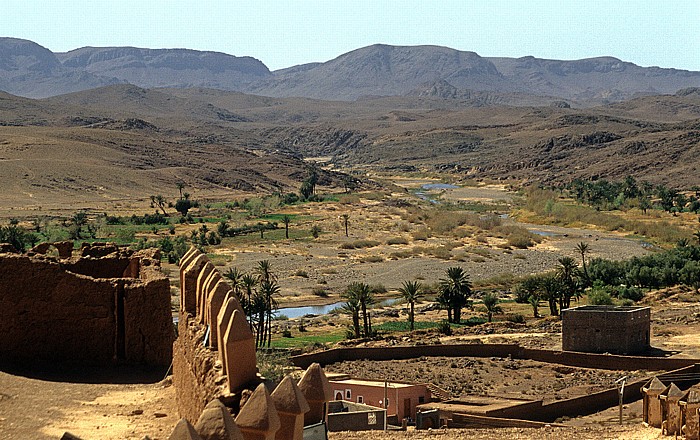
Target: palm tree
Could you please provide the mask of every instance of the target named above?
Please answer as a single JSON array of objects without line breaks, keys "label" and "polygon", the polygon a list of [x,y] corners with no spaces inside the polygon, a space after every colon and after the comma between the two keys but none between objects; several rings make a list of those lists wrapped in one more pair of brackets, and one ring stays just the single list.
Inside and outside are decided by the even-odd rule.
[{"label": "palm tree", "polygon": [[350,236],[349,235],[348,231],[349,219],[349,214],[345,213],[341,215],[341,217],[343,220],[345,232],[346,237]]},{"label": "palm tree", "polygon": [[[469,280],[469,275],[459,266],[448,268],[446,272],[448,278],[440,280],[440,296],[443,297],[442,302],[448,306],[448,321],[451,317],[453,323],[461,323],[461,312],[462,308],[469,304],[469,298],[471,295],[471,284]],[[451,316],[449,310],[453,310]]]},{"label": "palm tree", "polygon": [[180,198],[182,201],[183,197],[183,190],[185,187],[185,183],[182,181],[180,180],[176,182],[177,189],[179,190]]},{"label": "palm tree", "polygon": [[230,267],[228,271],[224,273],[224,277],[230,281],[230,285],[234,293],[240,301],[241,297],[241,292],[243,273],[239,271],[236,267]]},{"label": "palm tree", "polygon": [[559,312],[557,304],[560,299],[563,286],[560,280],[553,274],[542,275],[540,282],[541,295],[544,300],[548,301],[551,316],[559,316]]},{"label": "palm tree", "polygon": [[257,274],[257,279],[259,283],[277,281],[277,277],[272,273],[271,268],[271,264],[269,260],[260,260],[255,270]]},{"label": "palm tree", "polygon": [[562,284],[563,289],[560,298],[560,309],[562,310],[570,307],[570,301],[572,297],[580,295],[581,286],[579,282],[580,272],[574,259],[570,257],[562,257],[558,259],[560,265],[557,269],[556,274],[557,277]]},{"label": "palm tree", "polygon": [[577,244],[576,249],[579,252],[580,256],[581,254],[583,271],[586,282],[588,282],[589,278],[587,271],[586,261],[585,258],[586,254],[590,251],[590,248],[588,244],[584,242],[581,242]]},{"label": "palm tree", "polygon": [[282,218],[282,222],[284,223],[285,227],[285,238],[288,239],[289,237],[289,226],[291,219],[291,218],[289,215],[285,214]]},{"label": "palm tree", "polygon": [[262,338],[263,345],[266,343],[269,349],[271,342],[271,323],[273,314],[279,305],[273,295],[279,294],[280,288],[276,281],[262,281],[258,290],[263,297],[265,302],[265,306],[266,324],[263,328],[263,340]]},{"label": "palm tree", "polygon": [[492,322],[492,317],[494,313],[502,313],[502,308],[498,305],[499,301],[498,296],[492,293],[487,293],[483,296],[482,301],[487,311],[488,323]]},{"label": "palm tree", "polygon": [[343,311],[351,315],[353,328],[354,338],[360,338],[360,334],[361,330],[360,325],[360,314],[361,306],[358,298],[350,290],[346,290],[341,297],[345,298],[345,303],[340,307]]},{"label": "palm tree", "polygon": [[348,287],[345,294],[349,297],[355,297],[360,305],[363,323],[364,336],[369,337],[372,335],[371,318],[367,310],[368,307],[375,303],[375,297],[367,283],[353,282]]},{"label": "palm tree", "polygon": [[266,313],[267,309],[265,297],[263,292],[256,290],[249,304],[250,316],[250,322],[251,326],[254,330],[256,338],[256,347],[263,347],[264,342],[266,323]]},{"label": "palm tree", "polygon": [[244,274],[241,278],[241,284],[245,292],[246,296],[241,298],[241,301],[244,312],[248,315],[249,321],[252,327],[254,319],[253,314],[252,305],[254,288],[257,283],[256,277],[251,274]]},{"label": "palm tree", "polygon": [[399,290],[400,293],[405,301],[409,303],[409,314],[408,319],[411,332],[414,330],[414,308],[415,302],[419,299],[422,294],[422,285],[417,281],[404,281],[403,286]]}]

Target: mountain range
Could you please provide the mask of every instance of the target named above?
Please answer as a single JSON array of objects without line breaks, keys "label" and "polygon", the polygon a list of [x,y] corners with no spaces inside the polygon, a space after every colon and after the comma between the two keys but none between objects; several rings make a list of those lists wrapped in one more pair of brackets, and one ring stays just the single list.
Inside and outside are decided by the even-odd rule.
[{"label": "mountain range", "polygon": [[514,105],[540,105],[547,102],[557,105],[583,107],[621,101],[640,96],[674,93],[681,88],[700,87],[700,72],[654,67],[643,67],[611,57],[604,57],[570,61],[540,59],[528,56],[520,58],[483,57],[475,53],[437,46],[394,46],[377,44],[352,51],[324,63],[310,63],[271,72],[263,62],[248,56],[239,57],[223,53],[182,49],[149,49],[129,47],[85,47],[62,53],[55,53],[31,41],[13,38],[0,38],[0,90],[23,97],[43,98],[125,82],[143,88],[203,88],[241,92],[272,97],[301,97],[328,100],[352,101],[387,96],[410,96],[472,101],[473,106],[486,102]]}]

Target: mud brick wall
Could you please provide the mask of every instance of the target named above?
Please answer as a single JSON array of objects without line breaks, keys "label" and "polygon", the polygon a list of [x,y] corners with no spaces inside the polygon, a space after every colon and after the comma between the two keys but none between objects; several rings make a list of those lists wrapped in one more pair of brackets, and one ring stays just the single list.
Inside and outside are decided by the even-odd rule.
[{"label": "mud brick wall", "polygon": [[187,419],[190,423],[195,424],[207,403],[215,398],[221,398],[225,402],[224,395],[226,382],[219,369],[214,368],[218,353],[207,349],[204,345],[204,327],[195,324],[191,314],[181,312],[178,327],[178,337],[173,346],[173,382],[175,387],[177,405],[180,416]]},{"label": "mud brick wall", "polygon": [[[66,266],[77,262],[59,262],[49,258],[4,254],[0,254],[0,361],[31,364],[60,362],[88,365],[104,365],[123,362],[167,367],[171,362],[173,333],[170,306],[169,281],[158,271],[156,261],[145,258],[146,266],[141,269],[139,278],[96,278],[66,270]],[[129,259],[120,259],[116,262],[108,257],[89,263],[119,269],[130,266]]]},{"label": "mud brick wall", "polygon": [[638,307],[583,306],[562,311],[562,350],[584,352],[601,353],[630,354],[644,352],[650,347],[650,309]]}]

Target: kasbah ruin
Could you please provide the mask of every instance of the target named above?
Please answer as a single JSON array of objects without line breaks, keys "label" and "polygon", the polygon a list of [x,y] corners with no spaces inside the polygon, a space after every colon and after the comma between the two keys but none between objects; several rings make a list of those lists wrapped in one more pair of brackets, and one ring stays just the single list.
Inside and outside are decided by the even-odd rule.
[{"label": "kasbah ruin", "polygon": [[[648,307],[580,306],[562,311],[562,351],[523,348],[513,344],[448,344],[334,349],[292,356],[293,366],[282,379],[274,382],[259,374],[255,338],[238,298],[226,279],[204,253],[192,246],[179,261],[180,303],[176,329],[169,308],[169,280],[160,270],[160,250],[130,251],[108,243],[85,244],[74,252],[73,241],[39,245],[26,254],[0,253],[0,358],[20,367],[33,364],[138,365],[165,368],[171,373],[179,422],[160,438],[179,439],[285,440],[351,438],[359,431],[383,431],[375,434],[401,438],[411,432],[418,439],[421,432],[439,438],[566,438],[569,427],[558,421],[606,410],[623,412],[627,405],[641,400],[644,435],[614,431],[611,437],[598,430],[591,438],[700,438],[700,370],[695,359],[644,356],[650,349],[650,315]],[[616,385],[602,391],[554,401],[537,398],[507,398],[484,395],[451,396],[440,384],[388,381],[378,377],[356,378],[324,371],[324,366],[342,361],[419,359],[426,364],[435,356],[509,360],[531,360],[561,366],[629,371],[655,371],[653,377],[618,378]],[[62,439],[80,439],[66,426]]]}]

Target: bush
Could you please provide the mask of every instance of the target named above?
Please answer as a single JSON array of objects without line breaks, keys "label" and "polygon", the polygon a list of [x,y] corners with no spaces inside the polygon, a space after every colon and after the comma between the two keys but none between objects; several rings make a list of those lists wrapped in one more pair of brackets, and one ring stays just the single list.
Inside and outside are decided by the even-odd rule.
[{"label": "bush", "polygon": [[305,278],[307,278],[309,277],[308,273],[304,270],[302,270],[300,269],[295,272],[294,276]]},{"label": "bush", "polygon": [[393,237],[388,239],[386,243],[389,245],[407,245],[409,242],[406,238],[402,237]]},{"label": "bush", "polygon": [[452,335],[452,331],[450,323],[446,320],[441,320],[438,324],[437,328],[439,333],[448,336]]},{"label": "bush", "polygon": [[506,321],[514,323],[521,324],[525,323],[525,317],[521,314],[510,314],[505,317]]},{"label": "bush", "polygon": [[327,297],[328,295],[328,291],[327,293],[326,289],[320,288],[317,287],[312,290],[312,294],[316,296],[323,297]]},{"label": "bush", "polygon": [[430,231],[426,228],[422,228],[417,230],[412,233],[412,237],[414,241],[426,241],[430,236]]},{"label": "bush", "polygon": [[588,304],[593,305],[613,305],[613,301],[611,295],[604,289],[592,289],[588,295]]},{"label": "bush", "polygon": [[380,256],[376,255],[368,255],[370,256],[365,256],[360,258],[360,262],[363,263],[378,263],[384,261],[384,258]]},{"label": "bush", "polygon": [[621,286],[616,289],[618,298],[625,300],[629,300],[633,302],[637,302],[643,299],[644,293],[640,288],[633,286]]},{"label": "bush", "polygon": [[285,338],[291,338],[293,337],[290,330],[289,329],[286,329],[282,330],[282,337]]},{"label": "bush", "polygon": [[355,249],[368,248],[378,246],[380,242],[373,240],[368,240],[356,240],[352,242],[346,243],[341,244],[340,249]]}]

